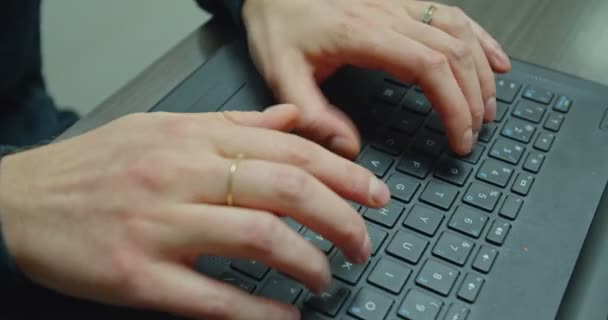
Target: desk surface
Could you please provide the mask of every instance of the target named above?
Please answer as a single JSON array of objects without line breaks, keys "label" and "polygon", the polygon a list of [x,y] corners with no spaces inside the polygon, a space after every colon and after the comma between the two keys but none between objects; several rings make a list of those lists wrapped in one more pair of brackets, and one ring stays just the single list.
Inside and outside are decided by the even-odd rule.
[{"label": "desk surface", "polygon": [[[605,32],[605,24],[608,19],[608,1],[602,0],[515,0],[503,1],[481,0],[443,0],[445,4],[458,5],[496,37],[510,56],[558,70],[608,85],[608,32]],[[61,137],[62,138],[79,134],[128,113],[145,111],[157,102],[206,60],[225,40],[218,30],[221,26],[215,20],[191,34],[165,55],[123,88],[104,102]]]},{"label": "desk surface", "polygon": [[[605,32],[605,24],[608,19],[608,0],[514,0],[504,1],[482,0],[444,0],[445,4],[458,5],[496,37],[510,56],[608,85],[608,32]],[[225,41],[226,37],[219,32],[220,24],[215,20],[190,35],[122,89],[108,99],[66,132],[59,139],[74,136],[129,113],[146,111],[163,97],[212,55],[215,50]],[[577,295],[573,298],[569,298],[567,310],[563,310],[562,318],[569,319],[581,308],[593,313],[594,305],[602,304],[602,296]],[[583,287],[593,285],[594,277],[589,274],[574,282],[576,287],[568,291],[575,292]]]}]

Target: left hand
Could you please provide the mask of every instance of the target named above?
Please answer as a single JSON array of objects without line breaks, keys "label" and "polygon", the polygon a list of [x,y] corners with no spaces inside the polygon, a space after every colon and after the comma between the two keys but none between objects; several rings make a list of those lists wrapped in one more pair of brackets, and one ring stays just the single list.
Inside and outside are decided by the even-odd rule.
[{"label": "left hand", "polygon": [[[495,40],[460,9],[430,2],[409,0],[292,0],[286,1],[246,0],[243,10],[243,18],[247,31],[252,58],[279,100],[295,104],[302,108],[302,117],[298,125],[299,133],[320,143],[339,154],[349,157],[355,156],[359,150],[358,134],[350,119],[327,102],[317,85],[340,67],[347,64],[374,69],[382,69],[397,76],[403,81],[419,83],[442,118],[451,148],[459,154],[466,154],[470,151],[483,122],[493,121],[496,110],[494,71],[505,72],[510,69],[509,59]],[[430,25],[421,22],[422,15],[431,4],[438,8]]]}]

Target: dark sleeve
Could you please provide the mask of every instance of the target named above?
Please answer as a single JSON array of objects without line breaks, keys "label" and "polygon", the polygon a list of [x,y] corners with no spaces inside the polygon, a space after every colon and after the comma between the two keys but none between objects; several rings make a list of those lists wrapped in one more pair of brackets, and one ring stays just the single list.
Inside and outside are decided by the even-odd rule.
[{"label": "dark sleeve", "polygon": [[200,7],[212,13],[217,16],[228,17],[232,19],[238,26],[242,26],[242,22],[241,13],[243,4],[245,0],[196,0],[196,1]]},{"label": "dark sleeve", "polygon": [[[30,283],[26,278],[18,269],[5,244],[3,233],[2,221],[0,219],[0,284],[1,282],[0,292],[10,292],[15,289],[21,289],[28,286]],[[9,146],[8,146],[0,145],[0,165],[2,161],[2,157],[15,151],[17,149]]]}]

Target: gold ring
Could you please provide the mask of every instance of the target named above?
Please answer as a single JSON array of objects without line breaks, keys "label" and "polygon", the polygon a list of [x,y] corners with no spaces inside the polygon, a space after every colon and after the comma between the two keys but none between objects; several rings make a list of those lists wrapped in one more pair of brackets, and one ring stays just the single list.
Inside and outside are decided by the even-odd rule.
[{"label": "gold ring", "polygon": [[431,21],[432,21],[433,15],[437,9],[438,8],[433,5],[430,5],[426,10],[423,15],[422,22],[430,25]]},{"label": "gold ring", "polygon": [[228,206],[233,206],[233,184],[234,176],[238,168],[239,163],[244,157],[243,153],[239,153],[235,159],[232,162],[229,168],[229,174],[227,183],[227,187],[226,202]]}]

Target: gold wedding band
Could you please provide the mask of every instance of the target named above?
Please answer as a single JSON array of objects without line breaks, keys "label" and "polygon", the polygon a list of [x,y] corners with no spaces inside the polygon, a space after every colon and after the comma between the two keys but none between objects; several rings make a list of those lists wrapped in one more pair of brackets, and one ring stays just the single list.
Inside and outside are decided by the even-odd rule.
[{"label": "gold wedding band", "polygon": [[227,183],[227,187],[226,202],[228,206],[233,206],[233,186],[234,176],[238,168],[238,166],[240,162],[244,157],[245,156],[241,153],[240,152],[232,162],[229,168],[229,174]]},{"label": "gold wedding band", "polygon": [[423,23],[431,25],[430,24],[433,18],[433,15],[437,9],[438,8],[433,5],[430,5],[426,10],[423,15],[422,20]]}]

